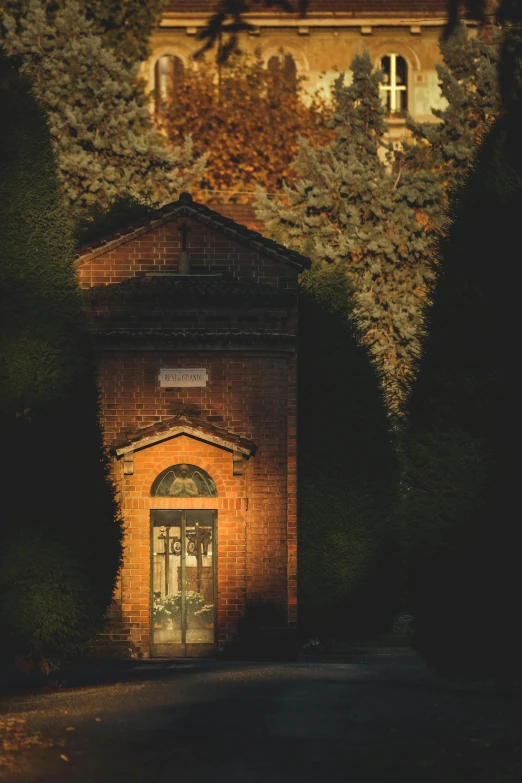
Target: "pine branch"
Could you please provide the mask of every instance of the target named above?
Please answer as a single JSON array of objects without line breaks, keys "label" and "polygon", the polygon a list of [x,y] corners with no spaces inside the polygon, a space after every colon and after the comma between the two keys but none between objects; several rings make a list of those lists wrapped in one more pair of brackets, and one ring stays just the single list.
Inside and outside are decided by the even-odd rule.
[{"label": "pine branch", "polygon": [[[291,14],[299,13],[302,17],[306,16],[308,0],[220,0],[215,12],[209,19],[206,26],[197,34],[197,38],[205,43],[195,53],[195,58],[199,58],[216,46],[218,63],[225,63],[231,55],[239,52],[239,35],[254,29],[254,26],[244,19],[244,15],[253,12],[263,5],[267,8],[276,8]],[[229,38],[223,43],[223,35]]]}]

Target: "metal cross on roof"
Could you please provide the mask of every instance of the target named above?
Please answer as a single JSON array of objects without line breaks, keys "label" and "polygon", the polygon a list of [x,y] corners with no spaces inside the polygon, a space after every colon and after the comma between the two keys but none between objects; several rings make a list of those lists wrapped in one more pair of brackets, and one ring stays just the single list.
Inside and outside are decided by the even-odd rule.
[{"label": "metal cross on roof", "polygon": [[178,227],[178,231],[180,231],[182,238],[182,250],[186,250],[187,248],[187,236],[191,229],[189,225],[186,223],[182,223],[180,227]]}]

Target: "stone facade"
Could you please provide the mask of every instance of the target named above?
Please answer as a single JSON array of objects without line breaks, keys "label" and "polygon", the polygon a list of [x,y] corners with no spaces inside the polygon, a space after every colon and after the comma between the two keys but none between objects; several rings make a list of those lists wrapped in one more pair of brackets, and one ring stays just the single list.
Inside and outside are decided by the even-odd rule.
[{"label": "stone facade", "polygon": [[[438,41],[447,17],[447,0],[310,0],[306,18],[265,9],[246,15],[246,19],[253,27],[252,33],[242,35],[241,46],[244,51],[251,53],[258,49],[266,63],[283,51],[291,55],[299,75],[304,76],[306,88],[309,92],[327,88],[340,71],[348,71],[351,60],[356,53],[366,50],[377,65],[385,55],[395,54],[403,59],[407,70],[405,82],[407,110],[419,121],[432,121],[431,108],[440,106],[440,94],[435,66],[440,60]],[[143,74],[152,90],[158,81],[158,62],[167,55],[178,57],[185,67],[199,67],[191,64],[191,57],[201,44],[196,35],[203,28],[216,5],[215,0],[199,0],[189,4],[181,0],[169,0],[160,27],[153,35],[151,41],[153,55],[143,66]],[[398,138],[404,134],[404,118],[399,111],[389,117],[391,135]]]},{"label": "stone facade", "polygon": [[[114,476],[118,486],[125,526],[124,563],[115,598],[110,626],[97,645],[123,656],[210,655],[228,646],[251,615],[259,618],[258,626],[286,631],[295,627],[297,608],[296,385],[297,273],[308,265],[307,260],[182,195],[179,202],[164,207],[158,219],[109,238],[95,248],[84,249],[78,259],[78,275],[85,291],[98,352],[98,368],[105,439],[114,459]],[[207,622],[205,643],[189,643],[188,635],[174,644],[152,644],[151,631],[162,625],[151,618],[152,571],[167,567],[156,565],[154,558],[165,553],[151,551],[151,521],[156,510],[176,512],[196,509],[217,511],[217,527],[212,534],[213,567],[217,564],[214,626]],[[155,479],[170,467],[196,465],[199,474],[208,475],[215,485],[216,495],[196,497],[150,494]],[[205,368],[207,379],[204,385],[181,387],[160,386],[159,376],[161,368]],[[182,234],[187,238],[190,273],[178,274]],[[173,555],[166,556],[172,568],[182,572]],[[193,568],[186,554],[185,576]]]}]

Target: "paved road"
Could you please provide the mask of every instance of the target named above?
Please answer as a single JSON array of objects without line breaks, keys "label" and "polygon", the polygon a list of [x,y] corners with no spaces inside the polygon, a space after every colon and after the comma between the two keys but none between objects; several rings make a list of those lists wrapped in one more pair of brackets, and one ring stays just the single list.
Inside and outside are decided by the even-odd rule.
[{"label": "paved road", "polygon": [[141,663],[109,682],[36,695],[5,698],[1,705],[0,726],[4,725],[5,751],[0,777],[6,783],[257,783],[323,783],[327,780],[360,783],[522,783],[522,695],[497,693],[491,688],[458,687],[432,676],[410,651],[384,651],[378,654],[346,656],[342,662],[306,662],[293,664]]}]

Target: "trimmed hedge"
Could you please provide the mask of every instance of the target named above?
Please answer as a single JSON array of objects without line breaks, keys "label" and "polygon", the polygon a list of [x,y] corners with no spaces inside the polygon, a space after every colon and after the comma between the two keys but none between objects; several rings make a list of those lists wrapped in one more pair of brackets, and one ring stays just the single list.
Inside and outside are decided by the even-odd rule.
[{"label": "trimmed hedge", "polygon": [[498,122],[479,153],[472,174],[454,197],[451,228],[442,246],[437,284],[417,379],[411,391],[409,421],[403,440],[404,487],[397,509],[397,519],[408,545],[409,608],[414,617],[414,644],[430,665],[451,677],[473,679],[493,677],[510,678],[519,675],[522,658],[522,636],[519,606],[522,595],[522,578],[518,560],[518,505],[515,459],[520,437],[520,420],[515,365],[520,350],[518,293],[512,279],[519,265],[520,219],[522,212],[522,170],[520,148],[520,118],[506,116]]},{"label": "trimmed hedge", "polygon": [[302,638],[318,635],[348,640],[388,631],[399,609],[399,551],[397,539],[391,526],[390,513],[397,472],[397,462],[383,395],[377,374],[370,361],[368,350],[359,343],[355,328],[348,318],[346,304],[350,297],[348,281],[343,269],[325,266],[303,276],[300,299],[299,407],[299,627]]},{"label": "trimmed hedge", "polygon": [[0,531],[0,623],[2,630],[1,657],[8,660],[17,655],[58,662],[79,652],[102,627],[120,563],[122,528],[101,436],[93,355],[83,304],[72,261],[74,246],[70,222],[64,209],[45,115],[34,99],[27,79],[20,77],[14,63],[2,55],[0,65],[3,87],[0,91],[0,219],[3,227],[0,248],[0,423],[4,460],[2,473],[4,509]]}]

